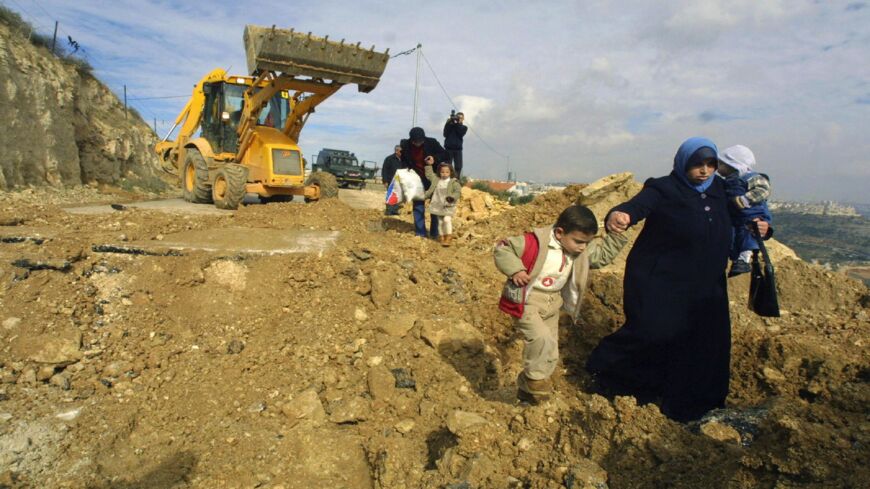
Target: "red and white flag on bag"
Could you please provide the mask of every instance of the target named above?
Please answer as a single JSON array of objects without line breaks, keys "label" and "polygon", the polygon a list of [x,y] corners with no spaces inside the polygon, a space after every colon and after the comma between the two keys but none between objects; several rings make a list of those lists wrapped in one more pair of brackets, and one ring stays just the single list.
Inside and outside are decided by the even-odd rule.
[{"label": "red and white flag on bag", "polygon": [[389,205],[396,205],[402,203],[403,201],[402,189],[398,179],[394,178],[390,183],[388,187],[386,192],[385,203]]}]

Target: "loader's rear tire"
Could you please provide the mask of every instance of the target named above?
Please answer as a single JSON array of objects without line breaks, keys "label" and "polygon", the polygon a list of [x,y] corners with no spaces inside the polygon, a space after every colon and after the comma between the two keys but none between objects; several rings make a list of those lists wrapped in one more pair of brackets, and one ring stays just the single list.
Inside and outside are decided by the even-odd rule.
[{"label": "loader's rear tire", "polygon": [[207,163],[201,153],[196,148],[188,148],[185,152],[185,160],[182,175],[182,193],[185,200],[195,203],[212,203],[212,191],[209,182],[209,176]]},{"label": "loader's rear tire", "polygon": [[[338,196],[338,184],[335,176],[327,172],[315,171],[310,174],[304,185],[316,185],[320,187],[320,199],[334,198]],[[312,200],[306,198],[306,202],[310,202]]]},{"label": "loader's rear tire", "polygon": [[247,168],[238,164],[226,164],[216,172],[215,180],[212,186],[212,197],[216,207],[221,209],[236,210],[246,195],[246,187],[248,172]]}]

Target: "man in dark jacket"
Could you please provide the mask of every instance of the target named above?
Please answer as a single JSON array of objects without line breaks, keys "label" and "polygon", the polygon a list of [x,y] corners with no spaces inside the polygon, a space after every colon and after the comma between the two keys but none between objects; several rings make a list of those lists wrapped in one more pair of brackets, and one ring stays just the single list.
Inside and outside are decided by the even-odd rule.
[{"label": "man in dark jacket", "polygon": [[[397,145],[394,148],[394,153],[386,157],[383,162],[381,176],[385,187],[389,185],[393,178],[397,169],[401,168],[401,146]],[[386,204],[385,215],[398,215],[400,204]]]},{"label": "man in dark jacket", "polygon": [[[401,154],[402,168],[412,169],[419,175],[425,189],[427,190],[432,183],[426,178],[424,169],[427,163],[436,165],[447,160],[448,155],[442,146],[434,138],[426,137],[424,130],[419,127],[415,127],[410,130],[408,139],[403,139],[400,144],[401,148]],[[413,201],[413,211],[416,236],[427,237],[427,232],[425,222],[425,201]],[[436,216],[431,216],[430,236],[433,240],[439,236]]]},{"label": "man in dark jacket", "polygon": [[450,117],[445,124],[443,131],[443,135],[445,139],[444,145],[450,156],[450,161],[455,169],[456,178],[460,178],[463,165],[463,158],[462,154],[463,144],[463,139],[468,129],[464,124],[464,115],[461,111]]}]

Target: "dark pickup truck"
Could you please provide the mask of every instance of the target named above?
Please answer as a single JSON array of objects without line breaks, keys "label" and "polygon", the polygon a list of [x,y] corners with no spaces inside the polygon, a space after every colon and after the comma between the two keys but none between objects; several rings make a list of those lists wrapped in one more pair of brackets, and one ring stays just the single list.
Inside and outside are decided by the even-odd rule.
[{"label": "dark pickup truck", "polygon": [[340,187],[344,188],[353,187],[363,189],[366,184],[366,180],[373,179],[375,174],[376,168],[369,168],[359,162],[356,156],[349,151],[324,148],[318,154],[312,169],[314,171],[323,171],[334,175]]}]

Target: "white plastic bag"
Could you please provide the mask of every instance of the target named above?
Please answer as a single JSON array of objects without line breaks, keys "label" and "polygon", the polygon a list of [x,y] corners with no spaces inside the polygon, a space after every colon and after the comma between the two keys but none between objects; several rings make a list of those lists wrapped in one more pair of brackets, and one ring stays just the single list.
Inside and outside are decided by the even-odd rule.
[{"label": "white plastic bag", "polygon": [[387,189],[385,199],[385,203],[388,205],[396,205],[400,204],[404,202],[403,198],[403,194],[401,185],[398,179],[394,177],[390,183]]},{"label": "white plastic bag", "polygon": [[394,179],[399,181],[401,188],[403,198],[402,202],[415,201],[422,201],[425,197],[425,190],[421,178],[414,170],[408,169],[400,169],[396,171]]}]

